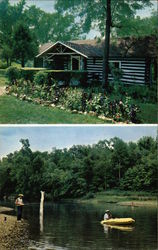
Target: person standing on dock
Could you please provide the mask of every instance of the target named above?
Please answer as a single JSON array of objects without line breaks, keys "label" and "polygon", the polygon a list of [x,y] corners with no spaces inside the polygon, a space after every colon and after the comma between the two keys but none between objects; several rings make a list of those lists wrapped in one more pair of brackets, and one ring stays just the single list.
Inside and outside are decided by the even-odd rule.
[{"label": "person standing on dock", "polygon": [[15,204],[17,207],[17,221],[19,221],[20,223],[22,216],[22,212],[24,204],[23,201],[23,194],[19,194],[17,200],[16,198]]}]

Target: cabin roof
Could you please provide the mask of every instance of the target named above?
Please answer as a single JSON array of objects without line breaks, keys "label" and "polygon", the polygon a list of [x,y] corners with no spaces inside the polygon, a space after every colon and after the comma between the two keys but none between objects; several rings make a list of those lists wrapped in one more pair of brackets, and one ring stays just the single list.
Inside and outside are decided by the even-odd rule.
[{"label": "cabin roof", "polygon": [[[157,41],[156,36],[150,36],[146,37],[137,38],[131,37],[115,39],[111,39],[110,52],[110,57],[156,57],[157,53]],[[60,43],[65,46],[73,50],[86,57],[102,57],[103,55],[103,40],[99,41],[95,39],[96,40],[77,40],[65,42],[61,42],[59,41],[55,43],[47,43],[39,47],[39,53],[36,57],[42,56],[44,54],[49,50],[53,48],[55,44]]]}]

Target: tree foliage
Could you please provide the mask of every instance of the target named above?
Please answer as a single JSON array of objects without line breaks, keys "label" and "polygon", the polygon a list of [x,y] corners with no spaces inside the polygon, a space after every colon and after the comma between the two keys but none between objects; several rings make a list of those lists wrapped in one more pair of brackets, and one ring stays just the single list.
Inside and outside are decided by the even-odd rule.
[{"label": "tree foliage", "polygon": [[25,0],[20,0],[17,4],[11,5],[9,0],[2,0],[0,3],[0,46],[1,54],[2,58],[7,61],[7,66],[11,65],[12,60],[20,60],[24,67],[24,62],[29,59],[33,59],[35,54],[37,51],[37,42],[40,44],[51,42],[59,40],[65,41],[73,39],[78,39],[81,35],[81,26],[77,26],[75,22],[75,18],[72,14],[67,14],[63,15],[57,12],[51,13],[47,13],[42,10],[34,5],[28,7]]},{"label": "tree foliage", "polygon": [[[105,32],[105,24],[106,16],[107,0],[92,0],[82,1],[78,0],[68,1],[70,2],[63,0],[56,0],[56,4],[55,6],[56,10],[60,13],[73,13],[75,17],[80,17],[79,21],[78,22],[82,24],[83,30],[85,33],[89,32],[91,28],[98,28],[104,38]],[[152,5],[151,1],[149,0],[121,0],[117,1],[115,0],[111,0],[111,4],[112,22],[111,24],[112,28],[119,28],[123,29],[127,27],[129,22],[129,19],[134,18],[135,15],[137,10],[141,10],[145,7],[151,7]]]},{"label": "tree foliage", "polygon": [[25,62],[29,59],[32,59],[38,52],[38,45],[36,41],[36,39],[34,39],[29,29],[26,25],[22,23],[18,23],[15,27],[13,34],[13,53],[16,59],[19,59],[21,62],[21,66],[23,67],[25,66]]},{"label": "tree foliage", "polygon": [[157,166],[158,162],[157,157],[157,153],[156,140],[150,137],[143,137],[137,142],[130,142],[128,143],[118,138],[114,138],[108,141],[107,140],[101,141],[91,146],[74,146],[69,149],[53,149],[51,153],[45,152],[42,153],[38,151],[32,152],[28,139],[21,139],[22,146],[20,150],[10,154],[3,158],[0,162],[0,198],[6,197],[21,192],[25,194],[26,200],[39,199],[40,195],[40,190],[45,190],[46,194],[49,199],[71,198],[79,197],[92,194],[96,192],[113,188],[125,190],[140,191],[156,191],[157,185]]}]

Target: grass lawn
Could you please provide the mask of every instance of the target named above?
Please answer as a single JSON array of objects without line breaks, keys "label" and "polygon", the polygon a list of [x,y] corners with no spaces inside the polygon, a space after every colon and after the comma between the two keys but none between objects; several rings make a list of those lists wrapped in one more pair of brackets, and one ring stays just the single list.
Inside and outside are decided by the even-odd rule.
[{"label": "grass lawn", "polygon": [[21,101],[14,97],[5,95],[0,97],[0,123],[3,124],[27,124],[25,123],[32,124],[67,124],[89,124],[87,123],[94,124],[100,124],[104,123],[104,121],[95,117],[89,116],[91,115],[72,114],[69,112],[61,110],[57,108],[46,107],[23,101]]},{"label": "grass lawn", "polygon": [[157,104],[143,103],[138,103],[139,107],[140,107],[140,111],[141,111],[139,115],[138,116],[141,121],[142,124],[147,124],[145,123],[153,124],[157,124],[157,118],[158,118],[157,116],[158,112],[157,114],[158,109],[156,108],[158,108]]},{"label": "grass lawn", "polygon": [[0,73],[0,87],[1,87],[5,86],[7,81],[8,81],[6,77],[5,76],[5,70],[2,70],[1,68]]}]

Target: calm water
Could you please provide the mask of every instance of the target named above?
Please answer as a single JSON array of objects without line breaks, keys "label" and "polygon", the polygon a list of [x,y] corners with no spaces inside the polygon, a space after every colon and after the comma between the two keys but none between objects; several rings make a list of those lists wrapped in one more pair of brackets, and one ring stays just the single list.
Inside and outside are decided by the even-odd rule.
[{"label": "calm water", "polygon": [[[107,204],[106,207],[102,205],[97,205],[97,206],[68,203],[52,204],[47,203],[44,207],[44,213],[43,232],[40,232],[39,213],[39,205],[29,205],[24,207],[24,217],[28,219],[30,223],[30,233],[31,245],[29,249],[65,250],[102,250],[119,249],[126,250],[134,249],[138,250],[142,249],[149,250],[157,250],[157,210],[153,208],[141,208],[137,207],[133,208],[129,207]],[[133,217],[136,221],[134,227],[117,228],[103,227],[100,222],[104,213],[105,209],[110,209],[114,217]]]}]

